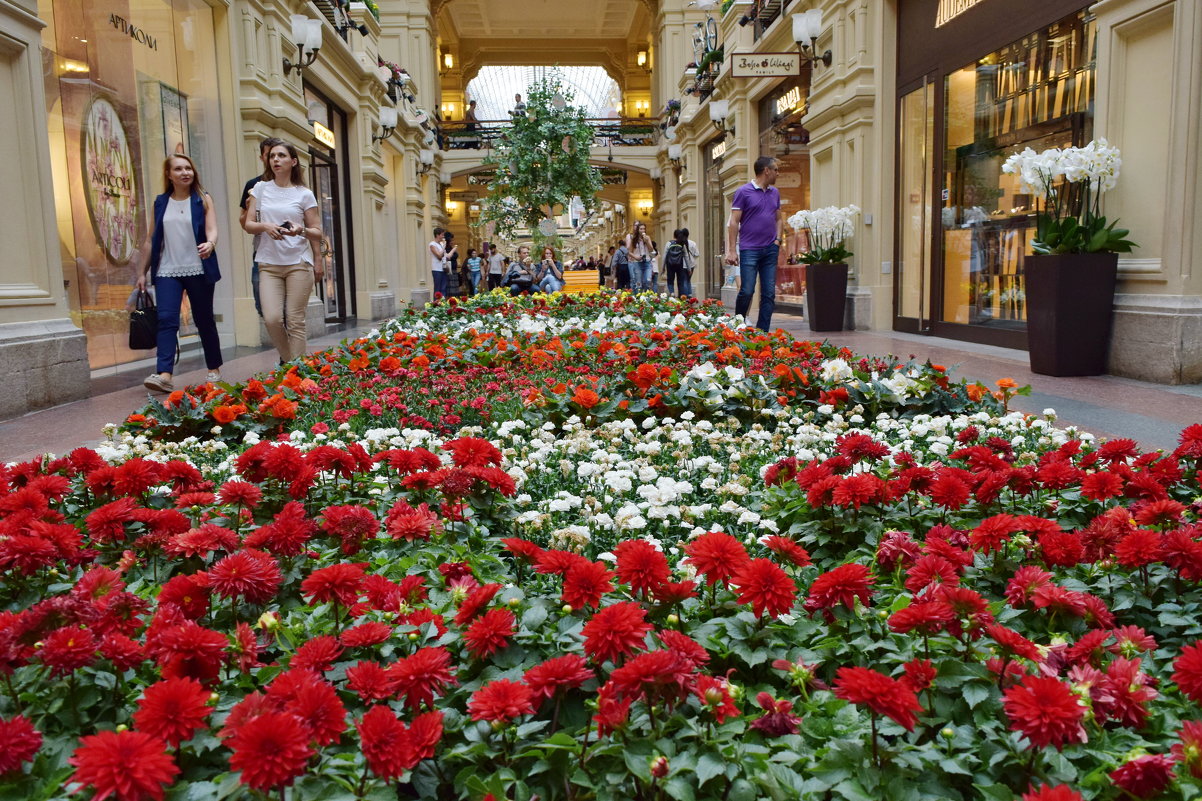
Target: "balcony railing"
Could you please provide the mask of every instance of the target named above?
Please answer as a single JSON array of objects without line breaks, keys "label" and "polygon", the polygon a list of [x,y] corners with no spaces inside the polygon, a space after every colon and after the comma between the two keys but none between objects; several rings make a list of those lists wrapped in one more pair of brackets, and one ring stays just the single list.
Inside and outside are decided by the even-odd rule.
[{"label": "balcony railing", "polygon": [[753,38],[757,41],[773,23],[783,14],[785,10],[794,0],[755,0],[750,15],[754,21]]},{"label": "balcony railing", "polygon": [[[660,130],[660,119],[653,117],[631,118],[597,118],[587,120],[593,130],[593,147],[647,146],[656,144]],[[441,148],[445,150],[462,149],[489,149],[498,138],[503,137],[512,126],[512,120],[486,120],[473,123],[461,121],[438,121],[436,130]]]}]

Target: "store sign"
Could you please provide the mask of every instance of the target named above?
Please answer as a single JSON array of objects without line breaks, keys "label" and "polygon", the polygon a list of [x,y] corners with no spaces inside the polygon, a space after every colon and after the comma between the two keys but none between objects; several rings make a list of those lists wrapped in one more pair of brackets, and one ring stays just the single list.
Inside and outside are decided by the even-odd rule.
[{"label": "store sign", "polygon": [[775,101],[775,113],[778,118],[786,116],[801,107],[803,100],[802,92],[800,86],[795,86],[787,91]]},{"label": "store sign", "polygon": [[732,77],[739,78],[782,77],[799,75],[801,65],[800,54],[796,52],[776,52],[772,53],[733,53],[732,58]]},{"label": "store sign", "polygon": [[110,14],[110,25],[132,39],[144,45],[153,50],[158,50],[157,42],[157,38],[152,35],[147,34],[145,30],[131,23],[122,17],[116,14]]},{"label": "store sign", "polygon": [[938,28],[944,25],[983,1],[984,0],[939,0],[934,27]]},{"label": "store sign", "polygon": [[710,157],[712,161],[716,161],[724,157],[727,150],[727,140],[723,138],[723,140],[713,145],[710,151]]},{"label": "store sign", "polygon": [[336,148],[336,139],[333,131],[319,122],[313,122],[314,136],[318,141],[332,149]]},{"label": "store sign", "polygon": [[135,251],[136,185],[135,164],[124,126],[113,103],[103,96],[94,96],[86,110],[81,128],[85,194],[89,214],[97,240],[108,260],[117,265],[125,265]]}]

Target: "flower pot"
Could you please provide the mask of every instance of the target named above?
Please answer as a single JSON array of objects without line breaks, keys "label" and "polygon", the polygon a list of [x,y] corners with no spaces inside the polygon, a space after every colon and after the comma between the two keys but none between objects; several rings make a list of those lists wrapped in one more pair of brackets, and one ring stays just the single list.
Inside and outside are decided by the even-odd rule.
[{"label": "flower pot", "polygon": [[1031,370],[1039,374],[1057,376],[1084,376],[1105,374],[1113,314],[1113,302],[1117,278],[1117,253],[1086,253],[1079,254],[1032,255],[1026,257],[1024,271],[1027,312],[1028,350]]},{"label": "flower pot", "polygon": [[806,265],[806,311],[809,321],[810,330],[818,332],[843,330],[844,325],[848,276],[848,265],[844,263],[816,263]]}]

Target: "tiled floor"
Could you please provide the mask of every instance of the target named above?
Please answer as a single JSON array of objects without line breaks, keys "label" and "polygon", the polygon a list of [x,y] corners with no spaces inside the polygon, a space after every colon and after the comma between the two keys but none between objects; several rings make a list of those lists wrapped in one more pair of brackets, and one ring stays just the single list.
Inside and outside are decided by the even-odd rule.
[{"label": "tiled floor", "polygon": [[[1146,448],[1174,448],[1180,429],[1202,420],[1202,386],[1170,387],[1109,376],[1085,378],[1053,378],[1029,372],[1026,352],[888,331],[857,331],[826,334],[821,336],[856,352],[918,357],[949,366],[954,376],[979,380],[990,386],[1003,376],[1032,387],[1032,396],[1016,398],[1014,408],[1037,413],[1051,407],[1057,411],[1059,424],[1077,426],[1101,436],[1133,438]],[[63,453],[84,444],[101,441],[103,424],[121,420],[144,403],[148,392],[140,384],[147,370],[139,368],[94,379],[91,398],[0,423],[0,461],[25,460],[44,453]],[[275,350],[240,348],[228,354],[223,373],[228,380],[241,381],[274,365]],[[175,383],[202,382],[205,370],[198,356],[182,362]],[[800,318],[778,313],[774,322],[799,337],[810,337],[808,326]],[[310,341],[313,348],[322,348],[373,326],[367,323],[354,331],[332,334]]]}]

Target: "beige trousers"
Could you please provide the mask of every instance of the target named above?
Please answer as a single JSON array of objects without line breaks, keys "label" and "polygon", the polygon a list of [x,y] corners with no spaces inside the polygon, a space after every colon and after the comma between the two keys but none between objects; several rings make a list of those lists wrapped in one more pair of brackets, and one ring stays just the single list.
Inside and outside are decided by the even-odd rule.
[{"label": "beige trousers", "polygon": [[285,266],[260,263],[260,298],[264,322],[273,344],[279,352],[281,359],[286,362],[305,355],[307,334],[306,327],[306,307],[314,286],[313,267],[303,262],[299,264]]}]

